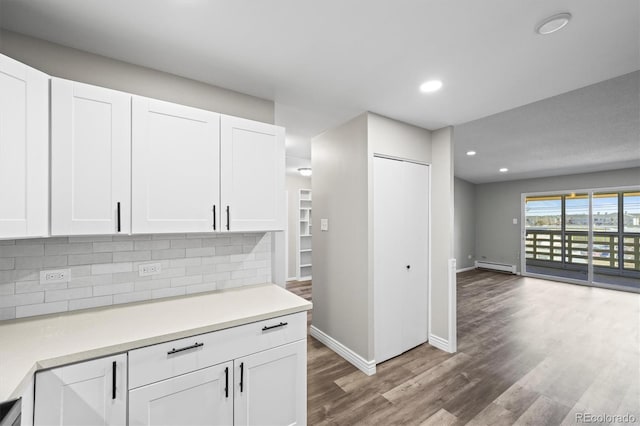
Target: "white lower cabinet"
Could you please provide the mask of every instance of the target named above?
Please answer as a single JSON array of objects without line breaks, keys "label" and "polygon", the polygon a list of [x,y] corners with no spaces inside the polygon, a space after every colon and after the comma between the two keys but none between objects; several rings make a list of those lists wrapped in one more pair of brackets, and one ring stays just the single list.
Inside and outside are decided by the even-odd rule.
[{"label": "white lower cabinet", "polygon": [[38,372],[35,381],[34,426],[65,425],[127,425],[126,411],[127,405],[127,354],[121,354]]},{"label": "white lower cabinet", "polygon": [[236,380],[236,392],[234,406],[234,425],[306,425],[306,341],[303,340],[254,354],[234,360],[235,370],[235,376],[240,378]]},{"label": "white lower cabinet", "polygon": [[190,426],[209,425],[233,425],[233,399],[232,378],[233,362],[228,362],[185,374],[135,389],[130,391],[129,396],[130,409],[129,414],[129,425],[143,425],[147,426],[174,425]]},{"label": "white lower cabinet", "polygon": [[306,312],[270,319],[137,349],[129,352],[129,426],[191,425],[306,425]]}]

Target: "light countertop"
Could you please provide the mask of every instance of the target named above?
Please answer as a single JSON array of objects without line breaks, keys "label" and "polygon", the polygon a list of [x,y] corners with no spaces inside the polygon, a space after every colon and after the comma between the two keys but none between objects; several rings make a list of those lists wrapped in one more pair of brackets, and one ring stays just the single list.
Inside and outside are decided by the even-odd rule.
[{"label": "light countertop", "polygon": [[19,397],[35,371],[128,351],[132,349],[199,334],[236,326],[311,309],[311,303],[274,284],[258,285],[125,305],[118,305],[90,310],[0,322],[0,401]]}]

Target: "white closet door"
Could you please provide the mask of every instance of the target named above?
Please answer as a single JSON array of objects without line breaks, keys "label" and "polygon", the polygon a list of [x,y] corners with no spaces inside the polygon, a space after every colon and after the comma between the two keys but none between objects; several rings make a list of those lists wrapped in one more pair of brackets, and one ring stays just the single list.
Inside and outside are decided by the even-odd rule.
[{"label": "white closet door", "polygon": [[0,238],[48,236],[48,198],[49,116],[49,76],[0,54]]},{"label": "white closet door", "polygon": [[52,99],[52,201],[52,235],[105,234],[130,233],[131,175],[131,96],[125,93],[61,79],[53,78],[51,87]]},{"label": "white closet door", "polygon": [[[215,230],[220,230],[219,181],[219,124],[220,116],[216,113],[140,97],[133,97],[132,180],[132,231],[138,233],[206,232]],[[217,217],[214,218],[214,205]]]},{"label": "white closet door", "polygon": [[285,166],[284,128],[268,124],[223,115],[221,119],[221,200],[223,208],[223,230],[236,231],[259,231],[284,230],[284,222],[285,190],[284,186]]},{"label": "white closet door", "polygon": [[384,158],[374,157],[374,166],[374,340],[375,360],[379,363],[402,353],[422,343],[427,340],[428,320],[427,312],[428,302],[428,205],[429,199],[428,166]]}]

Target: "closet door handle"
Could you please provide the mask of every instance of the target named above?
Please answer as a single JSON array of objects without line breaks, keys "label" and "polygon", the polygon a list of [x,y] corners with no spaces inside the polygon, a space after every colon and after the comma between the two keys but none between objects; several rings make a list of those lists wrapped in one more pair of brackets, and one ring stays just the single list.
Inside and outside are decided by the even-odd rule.
[{"label": "closet door handle", "polygon": [[213,208],[213,229],[215,232],[216,228],[216,206],[214,203]]},{"label": "closet door handle", "polygon": [[121,203],[119,202],[117,202],[117,232],[121,232]]},{"label": "closet door handle", "polygon": [[228,398],[229,396],[229,367],[226,367],[225,370],[225,397]]},{"label": "closet door handle", "polygon": [[243,383],[244,367],[244,363],[241,363],[240,366],[240,382],[239,384],[241,394],[243,391]]},{"label": "closet door handle", "polygon": [[112,400],[115,400],[116,398],[116,373],[117,365],[116,361],[113,361],[112,364]]},{"label": "closet door handle", "polygon": [[226,229],[229,230],[230,230],[230,208],[227,204],[226,211]]}]

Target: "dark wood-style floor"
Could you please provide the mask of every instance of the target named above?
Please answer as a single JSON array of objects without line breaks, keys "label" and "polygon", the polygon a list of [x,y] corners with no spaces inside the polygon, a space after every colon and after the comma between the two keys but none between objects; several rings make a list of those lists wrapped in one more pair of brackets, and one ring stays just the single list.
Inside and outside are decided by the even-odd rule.
[{"label": "dark wood-style floor", "polygon": [[[450,355],[425,344],[377,366],[377,375],[368,377],[310,336],[308,342],[308,425],[512,425],[543,425],[576,424],[581,412],[596,416],[628,414],[635,417],[635,424],[640,424],[640,295],[482,271],[471,271],[458,275],[458,352]],[[286,287],[303,297],[311,300],[311,282],[292,282]]]}]

